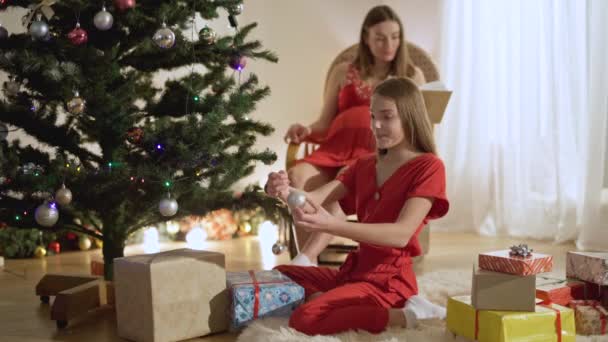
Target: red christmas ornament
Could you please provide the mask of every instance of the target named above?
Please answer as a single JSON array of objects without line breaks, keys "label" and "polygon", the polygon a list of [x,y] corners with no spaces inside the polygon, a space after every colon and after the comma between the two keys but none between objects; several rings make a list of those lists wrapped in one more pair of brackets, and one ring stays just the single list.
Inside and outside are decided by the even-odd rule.
[{"label": "red christmas ornament", "polygon": [[0,0],[0,8],[3,8],[8,5],[8,0]]},{"label": "red christmas ornament", "polygon": [[86,43],[88,40],[88,35],[86,31],[80,27],[80,23],[77,23],[76,28],[69,32],[67,36],[71,43],[75,45],[80,45]]},{"label": "red christmas ornament", "polygon": [[69,240],[75,240],[77,239],[77,235],[75,233],[69,232],[67,233],[66,234],[66,238]]},{"label": "red christmas ornament", "polygon": [[51,242],[50,241],[48,248],[54,252],[55,254],[59,254],[61,250],[61,246],[60,246],[59,242],[55,241]]},{"label": "red christmas ornament", "polygon": [[134,144],[138,143],[143,139],[144,133],[143,129],[139,127],[131,127],[127,132],[127,137],[128,141]]},{"label": "red christmas ornament", "polygon": [[120,11],[124,11],[135,7],[136,1],[134,0],[114,0],[114,6]]}]

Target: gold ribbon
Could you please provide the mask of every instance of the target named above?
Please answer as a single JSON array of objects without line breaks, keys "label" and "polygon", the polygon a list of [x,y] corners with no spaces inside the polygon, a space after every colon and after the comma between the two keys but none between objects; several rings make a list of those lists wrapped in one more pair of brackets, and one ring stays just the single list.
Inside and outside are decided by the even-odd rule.
[{"label": "gold ribbon", "polygon": [[36,13],[41,12],[48,21],[54,16],[54,11],[51,6],[57,2],[56,0],[42,0],[39,4],[35,5],[30,5],[30,10],[27,15],[23,17],[22,22],[25,27],[29,27],[30,24]]}]

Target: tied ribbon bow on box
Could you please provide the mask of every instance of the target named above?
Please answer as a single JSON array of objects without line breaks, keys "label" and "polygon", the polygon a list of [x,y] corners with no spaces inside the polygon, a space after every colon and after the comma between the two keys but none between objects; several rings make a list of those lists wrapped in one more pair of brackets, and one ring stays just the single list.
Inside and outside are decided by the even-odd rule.
[{"label": "tied ribbon bow on box", "polygon": [[31,24],[32,20],[36,14],[36,13],[41,12],[48,21],[54,16],[54,11],[51,6],[57,2],[56,0],[43,0],[38,4],[34,5],[30,5],[30,9],[27,15],[22,18],[22,24],[27,28]]},{"label": "tied ribbon bow on box", "polygon": [[249,269],[248,273],[251,279],[251,282],[241,282],[231,284],[233,285],[246,285],[250,284],[254,286],[254,298],[253,319],[257,319],[259,315],[260,303],[260,285],[265,284],[283,284],[291,282],[291,279],[286,279],[270,281],[260,281],[256,278],[255,271]]},{"label": "tied ribbon bow on box", "polygon": [[512,257],[519,257],[526,258],[531,256],[534,249],[530,248],[529,248],[527,244],[520,244],[516,246],[515,245],[510,247],[510,250],[509,255]]},{"label": "tied ribbon bow on box", "polygon": [[[556,316],[555,325],[557,337],[557,342],[562,342],[562,325],[561,314],[560,310],[553,308],[550,300],[546,300],[537,304],[538,305],[550,309],[556,312]],[[475,340],[478,341],[479,329],[479,310],[475,310]]]}]

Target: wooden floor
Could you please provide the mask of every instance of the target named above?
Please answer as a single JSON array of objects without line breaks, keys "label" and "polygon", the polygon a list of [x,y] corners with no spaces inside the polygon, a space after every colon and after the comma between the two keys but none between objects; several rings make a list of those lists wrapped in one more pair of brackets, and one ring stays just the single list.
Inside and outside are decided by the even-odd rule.
[{"label": "wooden floor", "polygon": [[[90,260],[101,257],[99,250],[85,252],[71,252],[40,259],[6,260],[4,269],[0,268],[0,341],[7,342],[18,341],[22,342],[35,341],[85,341],[90,342],[125,341],[117,337],[115,319],[112,311],[108,309],[99,310],[84,319],[71,323],[65,330],[57,331],[54,322],[49,319],[49,306],[41,304],[39,300],[34,294],[35,283],[47,272],[81,274],[88,274]],[[507,239],[482,237],[470,234],[432,233],[430,253],[416,266],[418,274],[447,269],[459,269],[469,273],[478,252],[505,248],[521,241]],[[271,246],[266,246],[255,237],[250,237],[220,242],[208,242],[205,249],[226,253],[227,271],[235,271],[253,269],[268,269],[278,264],[288,262],[288,255],[274,256],[271,252]],[[546,242],[527,242],[534,247],[535,251],[554,255],[556,272],[564,272],[566,251],[576,249],[573,244],[556,245]],[[192,340],[205,342],[234,341],[238,335],[226,333]],[[125,252],[129,255],[143,253],[139,246],[129,246]],[[161,245],[162,249],[184,248],[183,244]]]}]

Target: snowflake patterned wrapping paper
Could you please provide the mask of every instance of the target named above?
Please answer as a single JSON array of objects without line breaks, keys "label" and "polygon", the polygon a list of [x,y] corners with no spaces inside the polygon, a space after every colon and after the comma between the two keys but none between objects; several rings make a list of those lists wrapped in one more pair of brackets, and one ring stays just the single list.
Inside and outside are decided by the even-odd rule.
[{"label": "snowflake patterned wrapping paper", "polygon": [[304,288],[294,282],[288,277],[275,270],[270,271],[259,271],[227,272],[227,286],[230,292],[230,311],[231,330],[236,331],[250,323],[257,318],[268,317],[279,317],[277,316],[289,317],[295,308],[304,302]]}]

